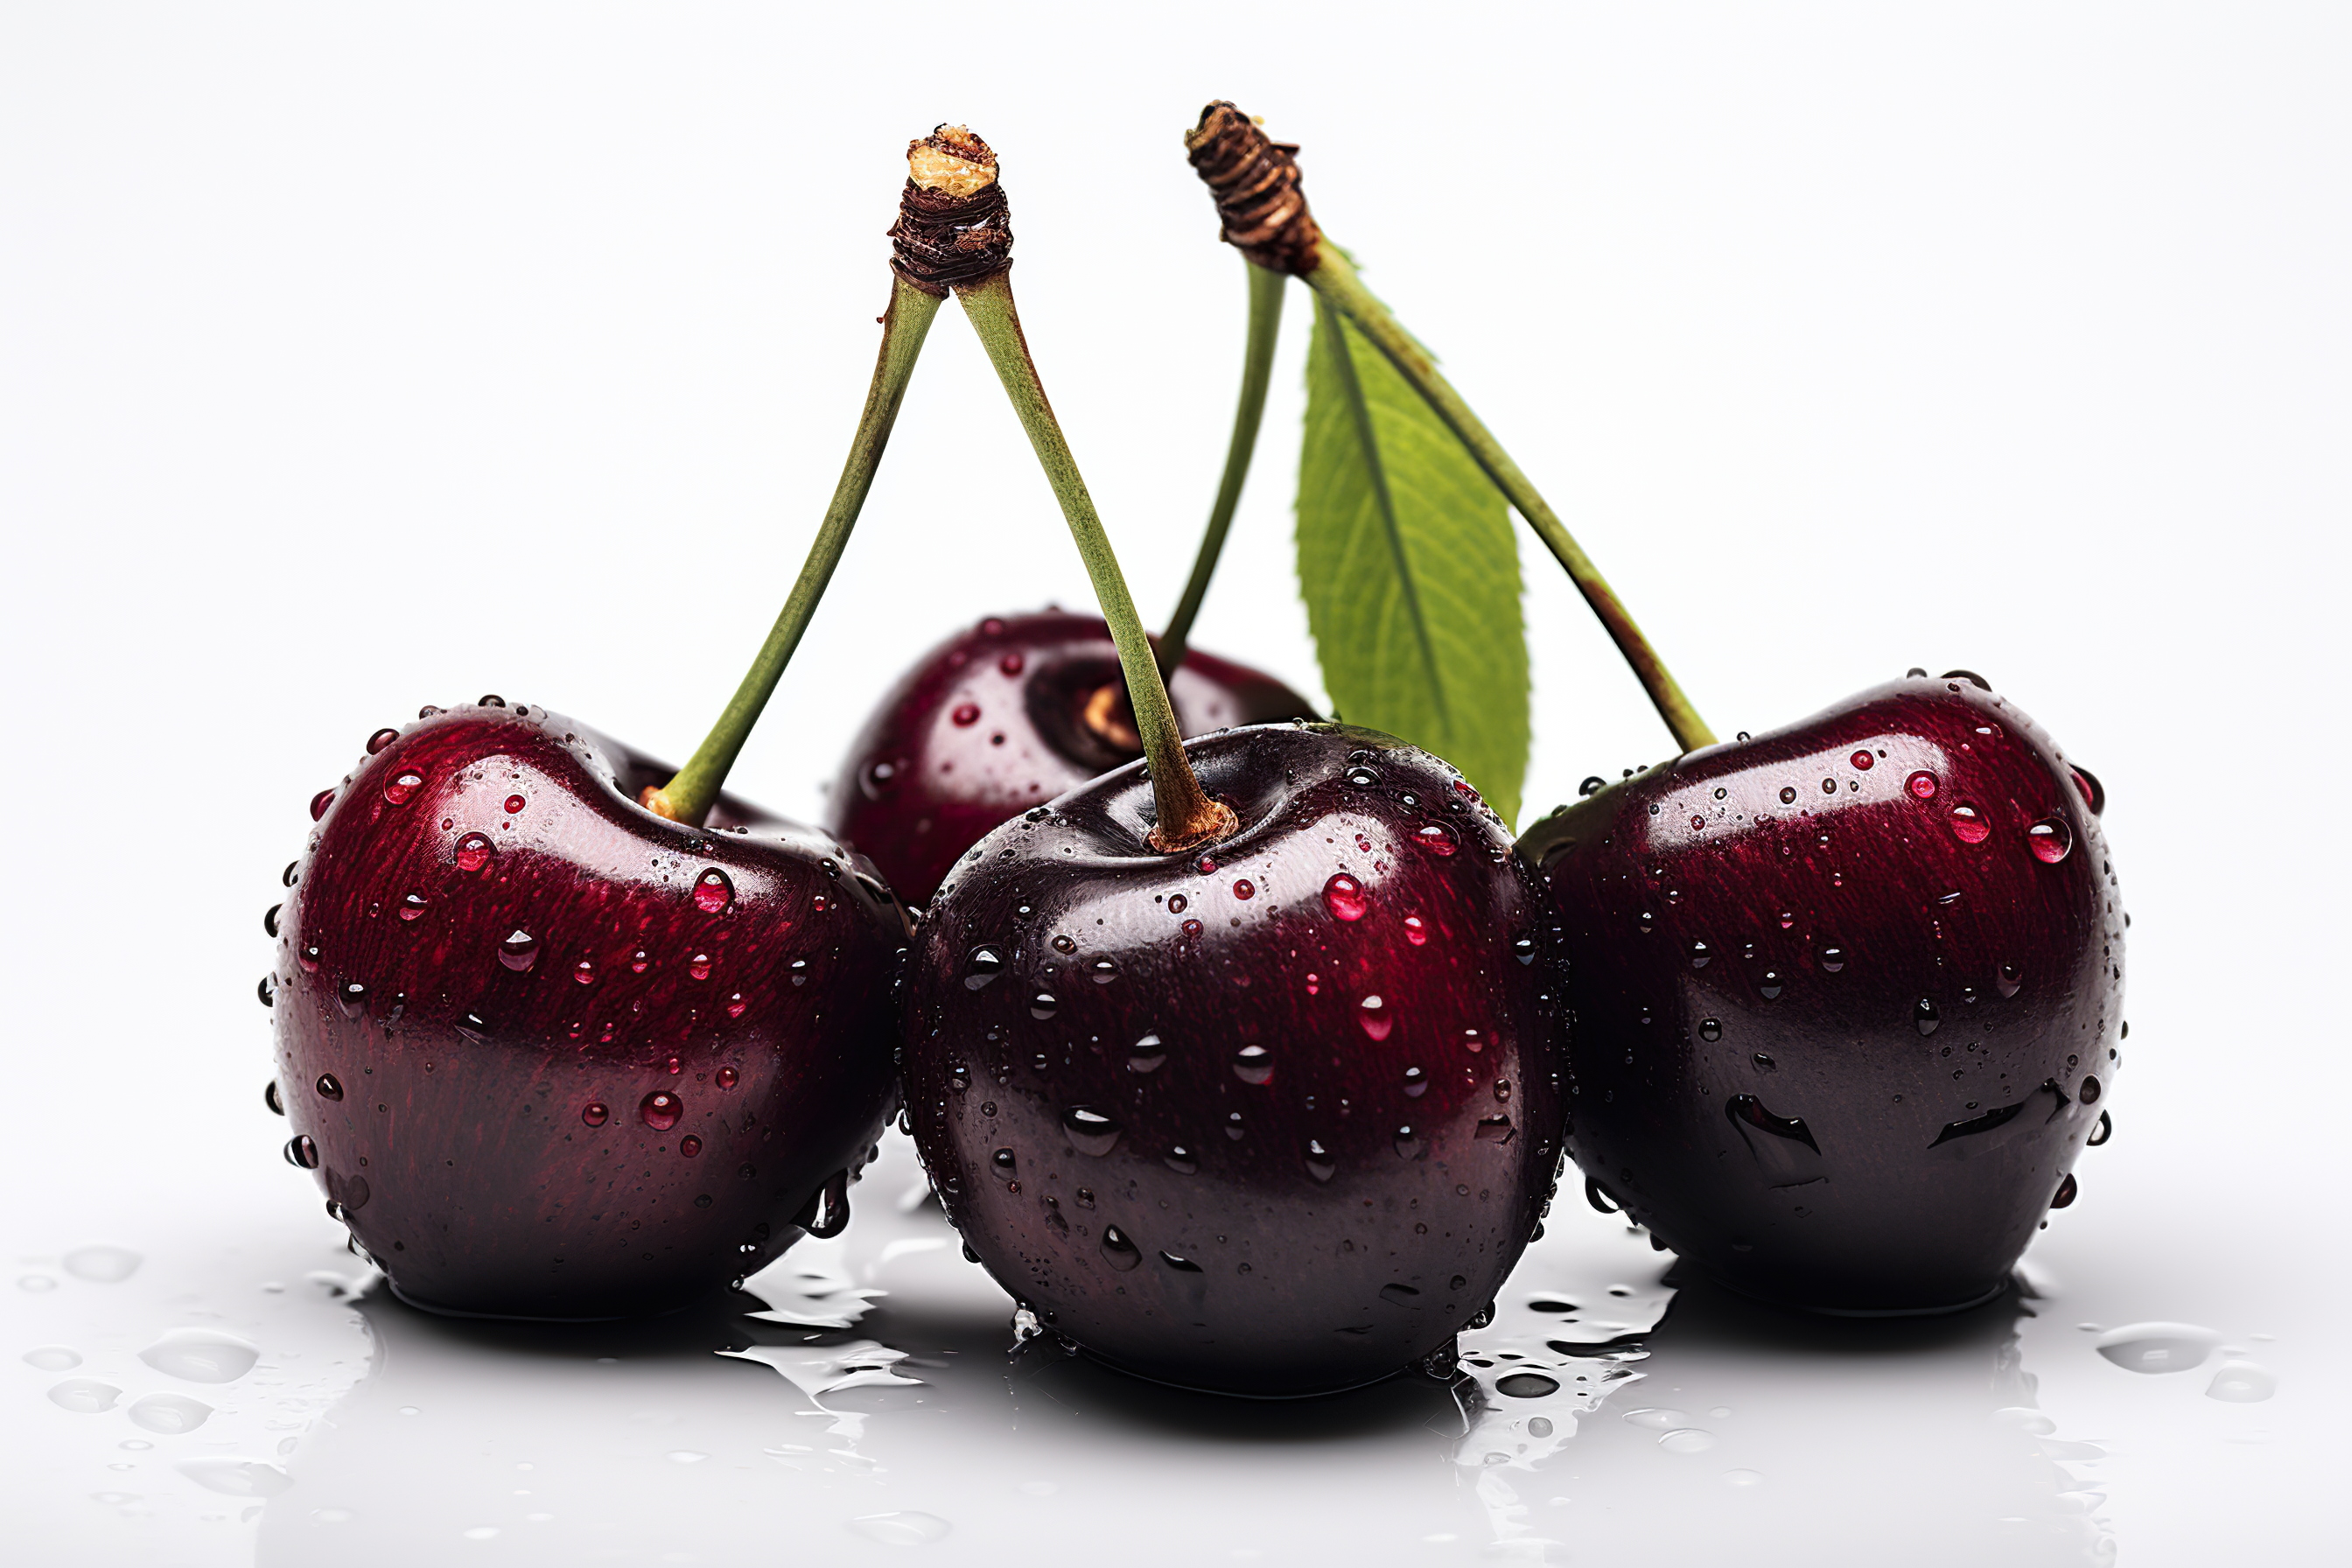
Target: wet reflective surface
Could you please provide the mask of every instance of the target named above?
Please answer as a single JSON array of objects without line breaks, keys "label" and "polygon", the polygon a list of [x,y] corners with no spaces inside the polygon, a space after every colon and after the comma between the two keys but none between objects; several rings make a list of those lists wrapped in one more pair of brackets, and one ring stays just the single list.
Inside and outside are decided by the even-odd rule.
[{"label": "wet reflective surface", "polygon": [[2086,1563],[2193,1561],[2193,1542],[2164,1528],[2185,1481],[2239,1500],[2195,1516],[2260,1537],[2294,1527],[2294,1471],[2327,1461],[2341,1352],[2318,1333],[2280,1331],[2308,1310],[2241,1279],[2205,1322],[2126,1315],[2183,1298],[2135,1267],[2070,1289],[2067,1272],[2095,1258],[2046,1243],[1998,1300],[1949,1318],[1850,1321],[1788,1312],[1688,1279],[1623,1220],[1560,1207],[1447,1383],[1416,1375],[1319,1401],[1229,1400],[1143,1383],[1066,1351],[967,1261],[894,1132],[838,1240],[804,1243],[739,1291],[651,1323],[551,1326],[441,1319],[411,1309],[311,1225],[223,1226],[150,1246],[18,1253],[0,1308],[7,1350],[8,1491],[20,1529],[86,1563],[613,1563],[860,1562],[918,1547],[941,1562],[1088,1561],[1113,1542],[1122,1563],[1678,1561],[1737,1552],[1745,1561]]}]

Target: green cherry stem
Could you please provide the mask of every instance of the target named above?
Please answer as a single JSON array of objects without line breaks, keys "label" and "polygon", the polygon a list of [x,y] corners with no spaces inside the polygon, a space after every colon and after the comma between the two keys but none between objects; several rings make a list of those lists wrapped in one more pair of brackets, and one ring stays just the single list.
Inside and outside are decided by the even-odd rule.
[{"label": "green cherry stem", "polygon": [[1184,657],[1192,629],[1213,574],[1247,476],[1263,417],[1278,334],[1287,275],[1244,259],[1248,286],[1248,324],[1242,384],[1221,483],[1193,567],[1177,607],[1158,641],[1158,667],[1164,679],[1171,676]]},{"label": "green cherry stem", "polygon": [[959,298],[997,373],[1059,504],[1091,580],[1118,651],[1155,795],[1157,820],[1150,836],[1153,847],[1166,854],[1184,851],[1225,838],[1239,826],[1233,809],[1205,795],[1184,754],[1181,733],[1150,643],[1094,505],[1045,394],[1020,324],[1007,270],[1001,270],[982,280],[955,286]]},{"label": "green cherry stem", "polygon": [[667,785],[647,791],[643,804],[659,815],[698,826],[702,822],[801,640],[843,555],[890,437],[906,389],[941,298],[897,278],[883,321],[883,336],[873,377],[844,469],[807,558],[757,657],[707,738]]},{"label": "green cherry stem", "polygon": [[1714,743],[1715,737],[1604,577],[1516,463],[1384,304],[1362,284],[1352,264],[1335,244],[1320,245],[1316,264],[1303,279],[1374,344],[1443,421],[1559,562],[1608,632],[1681,747],[1686,752]]}]

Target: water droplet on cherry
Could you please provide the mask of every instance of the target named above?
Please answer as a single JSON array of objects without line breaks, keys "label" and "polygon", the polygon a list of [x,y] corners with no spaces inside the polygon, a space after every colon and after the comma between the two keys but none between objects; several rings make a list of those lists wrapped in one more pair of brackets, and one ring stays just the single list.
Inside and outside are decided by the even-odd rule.
[{"label": "water droplet on cherry", "polygon": [[319,792],[312,799],[310,805],[310,814],[312,820],[317,821],[322,818],[334,798],[334,791],[330,789]]},{"label": "water droplet on cherry", "polygon": [[981,715],[981,708],[975,703],[968,701],[959,704],[951,710],[950,717],[953,723],[960,727],[968,727],[977,722]]},{"label": "water droplet on cherry", "polygon": [[525,808],[526,803],[525,797],[519,794],[508,795],[503,804],[504,809],[508,815],[518,815]]},{"label": "water droplet on cherry", "polygon": [[1457,844],[1454,832],[1444,824],[1431,822],[1415,830],[1411,841],[1418,847],[1428,853],[1441,857],[1448,857],[1454,853]]},{"label": "water droplet on cherry", "polygon": [[495,852],[494,847],[487,836],[478,832],[468,832],[457,841],[455,850],[455,863],[461,871],[471,873],[479,871],[492,858]]},{"label": "water droplet on cherry", "polygon": [[385,802],[395,806],[404,805],[425,782],[421,773],[412,769],[404,769],[384,785],[383,793]]},{"label": "water droplet on cherry", "polygon": [[610,1118],[609,1108],[602,1102],[591,1101],[583,1107],[581,1115],[584,1124],[593,1128],[604,1126]]},{"label": "water droplet on cherry", "polygon": [[733,900],[735,895],[731,881],[724,871],[717,868],[710,868],[704,870],[696,880],[691,896],[698,910],[706,914],[716,915],[727,910]]},{"label": "water droplet on cherry", "polygon": [[1931,771],[1920,770],[1911,773],[1906,780],[1905,788],[1913,798],[1923,801],[1932,799],[1937,792],[1938,784],[1936,776]]},{"label": "water droplet on cherry", "polygon": [[295,1136],[285,1145],[283,1152],[288,1163],[304,1169],[314,1169],[319,1166],[320,1158],[314,1142],[309,1136]]},{"label": "water droplet on cherry", "polygon": [[516,972],[528,971],[535,963],[540,945],[538,939],[520,928],[516,928],[499,945],[499,961],[509,970]]},{"label": "water droplet on cherry", "polygon": [[1382,998],[1377,994],[1367,994],[1359,1005],[1358,1019],[1366,1035],[1374,1041],[1385,1040],[1392,1030],[1394,1020]]},{"label": "water droplet on cherry", "polygon": [[1087,1106],[1070,1106],[1063,1111],[1061,1120],[1066,1136],[1074,1148],[1081,1153],[1096,1157],[1108,1155],[1116,1145],[1121,1131],[1118,1123],[1100,1111]]},{"label": "water droplet on cherry", "polygon": [[1335,918],[1347,921],[1354,921],[1361,918],[1368,910],[1368,900],[1360,884],[1351,876],[1342,873],[1332,876],[1325,884],[1323,897],[1327,907]]},{"label": "water droplet on cherry", "polygon": [[1240,1047],[1234,1056],[1232,1065],[1235,1077],[1246,1084],[1262,1085],[1269,1081],[1274,1072],[1274,1060],[1269,1051],[1260,1045],[1249,1044]]},{"label": "water droplet on cherry", "polygon": [[2066,859],[2074,846],[2074,836],[2071,826],[2063,816],[2052,816],[2032,824],[2027,830],[2027,842],[2035,858],[2046,864],[2056,865]]},{"label": "water droplet on cherry", "polygon": [[316,1082],[316,1091],[321,1098],[332,1101],[340,1101],[344,1097],[344,1091],[338,1079],[331,1073],[321,1073]]},{"label": "water droplet on cherry", "polygon": [[1990,834],[1990,825],[1976,806],[1963,803],[1953,806],[1948,821],[1954,835],[1962,843],[1971,845],[1981,844]]},{"label": "water droplet on cherry", "polygon": [[641,1121],[655,1131],[666,1131],[675,1126],[683,1115],[682,1100],[674,1091],[656,1090],[649,1093],[641,1100],[639,1111]]}]

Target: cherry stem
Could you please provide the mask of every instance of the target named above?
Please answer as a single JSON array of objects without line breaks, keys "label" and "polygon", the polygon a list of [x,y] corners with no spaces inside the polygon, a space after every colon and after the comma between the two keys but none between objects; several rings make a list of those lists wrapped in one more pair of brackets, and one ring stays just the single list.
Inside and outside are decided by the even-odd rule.
[{"label": "cherry stem", "polygon": [[1022,330],[1006,269],[982,280],[955,286],[960,299],[1023,425],[1067,522],[1117,648],[1155,795],[1157,822],[1150,836],[1153,847],[1164,853],[1181,852],[1220,840],[1237,829],[1233,809],[1206,796],[1184,755],[1181,733],[1151,646],[1104,529],[1043,387]]},{"label": "cherry stem", "polygon": [[1316,263],[1303,279],[1374,344],[1458,438],[1490,479],[1523,516],[1569,574],[1647,691],[1659,714],[1685,752],[1714,743],[1714,736],[1601,573],[1514,461],[1382,302],[1363,286],[1353,266],[1334,243],[1318,246]]},{"label": "cherry stem", "polygon": [[900,279],[895,279],[875,372],[844,469],[806,560],[770,633],[734,695],[703,742],[666,786],[646,792],[643,804],[658,815],[698,826],[702,822],[793,656],[835,573],[870,489],[920,351],[942,299]]},{"label": "cherry stem", "polygon": [[1163,679],[1171,678],[1184,658],[1191,631],[1214,573],[1250,468],[1263,416],[1278,334],[1287,274],[1244,260],[1249,293],[1247,338],[1241,389],[1219,490],[1190,577],[1178,605],[1159,639],[1158,666]]}]

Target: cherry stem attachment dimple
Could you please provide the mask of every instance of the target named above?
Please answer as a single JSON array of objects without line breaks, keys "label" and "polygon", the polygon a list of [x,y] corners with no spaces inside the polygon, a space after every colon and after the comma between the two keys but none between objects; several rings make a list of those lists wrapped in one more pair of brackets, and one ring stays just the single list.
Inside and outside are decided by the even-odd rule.
[{"label": "cherry stem attachment dimple", "polygon": [[1263,417],[1279,329],[1287,275],[1244,258],[1248,285],[1248,322],[1243,379],[1220,487],[1191,574],[1178,605],[1159,639],[1158,665],[1163,679],[1171,678],[1184,658],[1191,631],[1218,563],[1250,468]]},{"label": "cherry stem attachment dimple", "polygon": [[1150,836],[1152,847],[1165,853],[1181,852],[1221,840],[1239,826],[1233,809],[1205,795],[1183,752],[1181,736],[1152,647],[1104,529],[1043,387],[1020,324],[1007,271],[954,289],[1003,384],[1059,504],[1093,584],[1118,655],[1154,791],[1157,820]]},{"label": "cherry stem attachment dimple", "polygon": [[646,792],[641,803],[658,815],[698,826],[703,821],[810,623],[839,563],[871,487],[919,353],[942,298],[895,278],[873,378],[844,469],[810,552],[777,619],[741,683],[703,742],[667,785]]},{"label": "cherry stem attachment dimple", "polygon": [[1472,458],[1549,549],[1603,625],[1679,744],[1685,752],[1714,743],[1716,738],[1610,585],[1525,475],[1385,304],[1363,286],[1351,263],[1335,244],[1320,244],[1316,264],[1303,279],[1372,342],[1462,443]]}]

